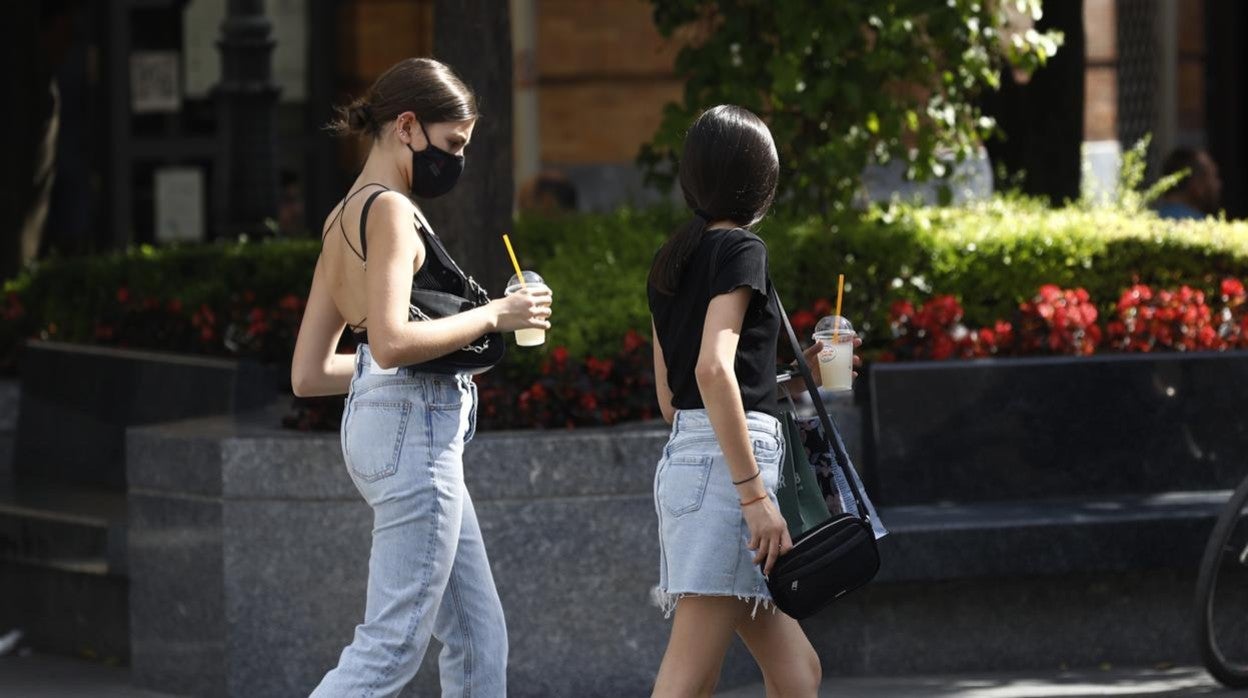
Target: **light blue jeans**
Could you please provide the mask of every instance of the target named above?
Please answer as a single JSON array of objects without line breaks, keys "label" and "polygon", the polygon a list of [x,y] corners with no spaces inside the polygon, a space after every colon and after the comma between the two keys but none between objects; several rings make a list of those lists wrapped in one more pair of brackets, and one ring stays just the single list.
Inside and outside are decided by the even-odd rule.
[{"label": "light blue jeans", "polygon": [[341,428],[343,454],[352,480],[374,513],[365,616],[335,667],[312,693],[315,698],[363,698],[397,696],[417,672],[432,635],[443,644],[439,665],[443,696],[500,698],[506,695],[507,633],[501,604],[494,583],[473,504],[463,480],[462,450],[475,431],[476,387],[469,376],[420,373],[410,366],[385,375],[374,367],[367,346],[360,347]]}]

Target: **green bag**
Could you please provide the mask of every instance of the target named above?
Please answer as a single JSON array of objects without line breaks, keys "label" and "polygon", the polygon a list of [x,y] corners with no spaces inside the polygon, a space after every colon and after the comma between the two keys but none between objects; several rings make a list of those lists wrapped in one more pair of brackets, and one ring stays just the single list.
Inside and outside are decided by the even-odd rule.
[{"label": "green bag", "polygon": [[785,449],[781,467],[781,481],[776,492],[780,510],[788,525],[791,538],[795,540],[803,533],[828,520],[831,515],[814,470],[808,458],[803,444],[802,435],[793,414],[786,412],[783,416]]}]

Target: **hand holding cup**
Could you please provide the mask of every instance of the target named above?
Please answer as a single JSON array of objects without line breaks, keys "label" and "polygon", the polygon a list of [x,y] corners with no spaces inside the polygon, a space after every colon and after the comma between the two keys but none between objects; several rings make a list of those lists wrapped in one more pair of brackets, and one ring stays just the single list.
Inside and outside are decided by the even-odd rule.
[{"label": "hand holding cup", "polygon": [[505,291],[505,299],[514,304],[519,323],[513,327],[501,328],[505,331],[515,330],[517,344],[524,347],[541,346],[545,340],[545,331],[550,328],[552,293],[540,275],[530,271],[522,271],[523,281],[520,276],[512,276]]}]

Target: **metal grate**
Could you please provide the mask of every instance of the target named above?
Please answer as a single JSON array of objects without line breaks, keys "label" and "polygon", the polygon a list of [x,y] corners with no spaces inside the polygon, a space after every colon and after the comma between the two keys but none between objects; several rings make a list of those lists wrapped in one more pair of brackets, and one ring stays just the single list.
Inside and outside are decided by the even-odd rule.
[{"label": "metal grate", "polygon": [[[1118,91],[1117,129],[1123,149],[1128,149],[1146,134],[1156,134],[1159,127],[1160,52],[1157,38],[1158,34],[1159,0],[1117,0]],[[1148,173],[1151,178],[1159,170],[1161,155],[1156,147],[1150,147]]]}]

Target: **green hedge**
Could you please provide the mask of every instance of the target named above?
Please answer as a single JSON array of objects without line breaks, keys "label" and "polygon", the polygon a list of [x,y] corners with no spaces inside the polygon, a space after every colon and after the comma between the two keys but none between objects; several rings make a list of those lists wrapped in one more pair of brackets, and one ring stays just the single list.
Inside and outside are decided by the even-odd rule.
[{"label": "green hedge", "polygon": [[1244,278],[1248,271],[1248,223],[1219,221],[1177,222],[1162,220],[1148,212],[1127,214],[1109,209],[1072,207],[1054,210],[1031,201],[999,199],[963,208],[894,207],[834,226],[815,220],[793,225],[775,222],[777,241],[772,243],[776,279],[789,281],[800,303],[819,297],[834,297],[835,273],[847,274],[846,315],[866,321],[868,345],[880,349],[888,343],[887,312],[890,302],[899,299],[921,300],[935,294],[953,294],[963,303],[969,324],[987,324],[998,317],[1008,317],[1044,283],[1086,288],[1096,302],[1107,309],[1115,303],[1121,290],[1135,281],[1168,288],[1182,283],[1213,292],[1224,275]]},{"label": "green hedge", "polygon": [[[922,208],[899,206],[835,220],[769,217],[758,229],[770,248],[773,276],[792,312],[820,298],[834,298],[836,273],[846,274],[845,313],[866,333],[868,349],[882,349],[888,345],[887,308],[900,297],[919,301],[935,293],[955,294],[966,308],[968,324],[982,324],[1007,316],[1043,283],[1085,287],[1100,305],[1111,305],[1122,288],[1136,281],[1163,286],[1189,284],[1212,292],[1221,276],[1248,277],[1248,224],[1218,221],[1174,223],[1147,214],[1074,207],[1052,210],[1030,201],[1001,198],[964,208]],[[271,308],[291,294],[305,295],[319,246],[319,240],[221,244],[157,250],[148,248],[97,258],[46,261],[7,285],[9,309],[0,342],[8,350],[18,337],[41,333],[69,341],[95,341],[100,322],[123,323],[146,298],[160,305],[176,300],[186,318],[201,304],[245,314],[249,307]],[[556,314],[546,350],[518,353],[521,363],[533,366],[555,346],[565,346],[573,357],[613,355],[628,328],[649,334],[644,283],[655,250],[687,213],[672,208],[518,220],[513,237],[523,264],[542,272],[556,293]],[[181,339],[152,317],[147,346],[220,353],[245,353],[248,349]],[[275,361],[288,354],[286,332],[254,352]],[[128,302],[119,304],[118,290],[124,287]]]}]

